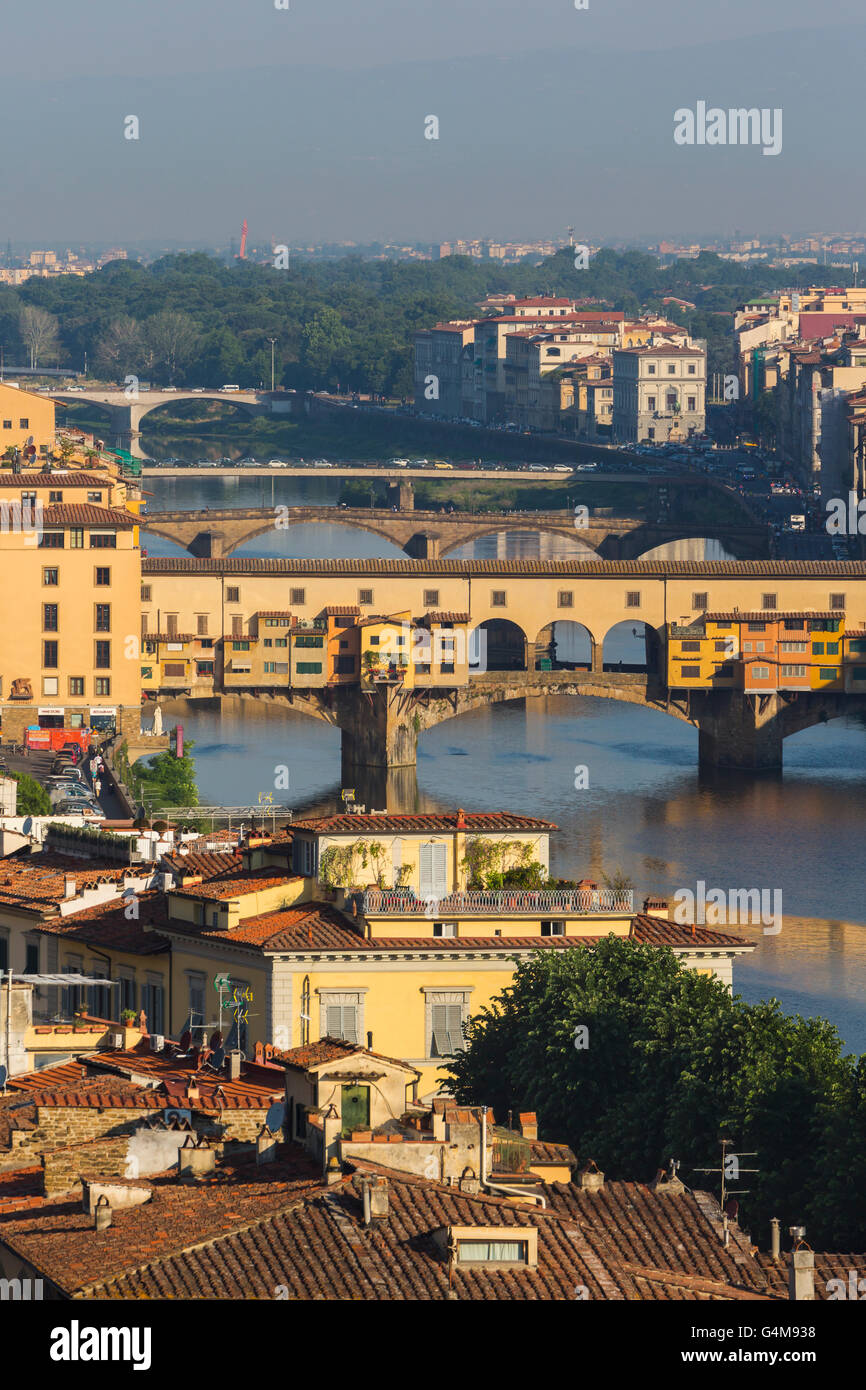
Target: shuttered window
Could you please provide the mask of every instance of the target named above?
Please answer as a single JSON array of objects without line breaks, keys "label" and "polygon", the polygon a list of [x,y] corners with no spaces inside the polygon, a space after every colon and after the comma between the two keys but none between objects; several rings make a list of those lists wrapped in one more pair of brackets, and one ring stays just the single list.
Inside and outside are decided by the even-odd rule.
[{"label": "shuttered window", "polygon": [[446,1057],[466,1048],[462,1032],[463,1008],[461,1004],[433,1004],[432,1009],[432,1044],[429,1056]]},{"label": "shuttered window", "polygon": [[421,844],[419,854],[419,893],[422,898],[444,896],[447,890],[447,847],[444,843]]},{"label": "shuttered window", "polygon": [[326,1017],[327,1035],[332,1037],[341,1038],[349,1042],[355,1043],[359,1042],[358,1031],[358,1010],[357,1005],[328,1004],[325,1009]]}]

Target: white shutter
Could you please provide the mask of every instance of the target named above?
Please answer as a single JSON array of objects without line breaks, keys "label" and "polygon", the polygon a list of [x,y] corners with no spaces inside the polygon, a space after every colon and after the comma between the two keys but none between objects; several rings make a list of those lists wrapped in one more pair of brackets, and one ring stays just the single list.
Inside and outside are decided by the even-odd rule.
[{"label": "white shutter", "polygon": [[399,875],[402,865],[402,840],[398,838],[392,842],[391,854],[393,878],[392,881],[395,887],[399,886]]},{"label": "white shutter", "polygon": [[448,845],[440,843],[432,845],[432,894],[439,899],[447,894],[447,857]]},{"label": "white shutter", "polygon": [[429,844],[421,844],[419,851],[419,895],[422,899],[433,895],[433,846]]}]

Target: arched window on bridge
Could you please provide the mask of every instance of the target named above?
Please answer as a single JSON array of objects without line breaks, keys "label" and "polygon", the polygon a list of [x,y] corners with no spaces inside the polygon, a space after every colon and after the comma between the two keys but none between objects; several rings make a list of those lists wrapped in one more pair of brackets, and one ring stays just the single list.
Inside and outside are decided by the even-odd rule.
[{"label": "arched window on bridge", "polygon": [[481,666],[489,671],[527,671],[527,638],[522,629],[510,620],[497,618],[484,621],[474,630],[471,640],[471,651],[482,655]]},{"label": "arched window on bridge", "polygon": [[583,624],[569,619],[557,620],[540,629],[535,640],[535,668],[541,670],[592,670],[593,636]]},{"label": "arched window on bridge", "polygon": [[605,635],[603,643],[603,667],[604,671],[643,672],[657,673],[660,668],[660,641],[655,628],[635,618],[624,620],[614,625]]}]

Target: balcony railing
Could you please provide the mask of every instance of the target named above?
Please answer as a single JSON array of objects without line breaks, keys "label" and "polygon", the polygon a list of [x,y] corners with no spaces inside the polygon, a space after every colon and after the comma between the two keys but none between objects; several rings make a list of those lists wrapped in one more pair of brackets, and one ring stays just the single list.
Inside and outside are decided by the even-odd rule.
[{"label": "balcony railing", "polygon": [[508,889],[458,892],[425,899],[405,891],[369,890],[364,894],[363,911],[367,914],[429,916],[494,915],[624,913],[633,912],[633,891],[605,889],[528,890]]}]

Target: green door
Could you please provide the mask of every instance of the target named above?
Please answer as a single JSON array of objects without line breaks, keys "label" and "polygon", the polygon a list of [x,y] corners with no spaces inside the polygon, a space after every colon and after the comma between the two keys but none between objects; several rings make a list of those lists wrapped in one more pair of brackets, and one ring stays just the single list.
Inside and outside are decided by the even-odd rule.
[{"label": "green door", "polygon": [[342,1093],[342,1137],[348,1137],[353,1129],[370,1127],[370,1100],[369,1087],[360,1085],[343,1085],[341,1089]]}]

